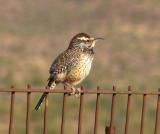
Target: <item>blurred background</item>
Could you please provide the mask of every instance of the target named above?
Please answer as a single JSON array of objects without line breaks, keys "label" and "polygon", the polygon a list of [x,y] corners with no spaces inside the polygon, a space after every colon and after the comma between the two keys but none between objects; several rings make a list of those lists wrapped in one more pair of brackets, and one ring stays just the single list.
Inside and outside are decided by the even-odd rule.
[{"label": "blurred background", "polygon": [[[85,32],[95,37],[102,37],[106,39],[97,43],[95,50],[95,58],[91,72],[87,78],[82,84],[87,88],[94,88],[98,85],[102,88],[111,89],[112,85],[116,85],[119,90],[126,90],[129,84],[137,91],[147,89],[151,91],[155,91],[159,88],[160,74],[160,48],[159,44],[160,40],[160,1],[156,0],[103,0],[87,1],[63,0],[59,1],[51,0],[4,0],[0,0],[0,83],[1,87],[8,87],[12,84],[19,88],[24,87],[29,83],[35,87],[44,87],[49,74],[48,71],[53,59],[61,52],[66,49],[71,38],[76,34],[80,32]],[[52,103],[49,108],[49,134],[52,133],[58,134],[60,126],[61,116],[62,95],[50,95],[50,100]],[[18,94],[16,98],[15,121],[14,130],[16,134],[21,134],[25,133],[25,117],[24,113],[26,109],[25,105],[26,101],[24,94]],[[66,125],[66,133],[73,134],[77,132],[77,125],[79,100],[75,100],[74,96],[68,99],[68,110],[67,117],[70,123]],[[7,134],[9,116],[9,95],[1,92],[0,97],[0,134]],[[95,100],[96,96],[92,95],[86,99],[86,108],[85,123],[83,133],[89,134],[93,132]],[[142,101],[142,97],[135,97],[136,101],[133,102],[132,119],[130,126],[130,134],[134,134],[139,132]],[[156,98],[152,97],[148,97],[147,109],[147,117],[145,123],[145,134],[153,134],[155,117]],[[110,116],[110,109],[111,97],[102,96],[101,101],[101,115],[99,133],[104,134],[104,127],[109,124]],[[126,97],[117,97],[117,114],[116,121],[119,134],[123,133],[125,127],[120,125],[125,122]],[[32,111],[32,126],[31,128],[32,134],[42,133],[43,113],[43,108],[38,112]],[[34,94],[32,98],[32,102],[33,108],[40,94]],[[61,84],[57,89],[62,87]]]}]

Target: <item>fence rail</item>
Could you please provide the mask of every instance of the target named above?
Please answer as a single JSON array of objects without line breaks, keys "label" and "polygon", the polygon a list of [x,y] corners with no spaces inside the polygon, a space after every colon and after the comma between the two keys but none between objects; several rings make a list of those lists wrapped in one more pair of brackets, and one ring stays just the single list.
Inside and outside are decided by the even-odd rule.
[{"label": "fence rail", "polygon": [[[97,95],[96,100],[95,116],[94,129],[94,134],[98,134],[98,129],[99,123],[98,125],[99,116],[100,98],[101,94],[108,94],[112,95],[111,114],[110,125],[105,128],[104,130],[106,134],[119,134],[117,133],[116,132],[116,126],[114,125],[115,109],[115,99],[117,95],[128,95],[127,104],[126,118],[125,125],[125,129],[124,134],[129,134],[130,113],[132,97],[132,95],[139,95],[143,97],[142,111],[141,114],[140,134],[144,134],[144,119],[146,111],[146,97],[149,96],[153,95],[158,97],[157,101],[156,116],[156,120],[154,124],[155,124],[154,134],[159,134],[158,130],[159,130],[158,126],[160,126],[160,89],[157,90],[157,92],[143,91],[134,91],[129,85],[127,91],[118,91],[114,85],[112,89],[100,89],[98,86],[96,90],[87,90],[82,87],[81,88],[80,102],[79,111],[78,127],[77,134],[82,134],[82,128],[83,118],[82,118],[84,107],[84,94],[93,94]],[[66,117],[66,106],[67,94],[73,92],[65,87],[63,88],[65,89],[57,89],[53,90],[45,89],[39,89],[33,88],[29,85],[28,84],[27,88],[21,89],[14,88],[14,85],[9,88],[0,88],[0,93],[5,92],[11,93],[10,94],[11,98],[10,99],[10,115],[9,128],[8,132],[9,134],[13,134],[14,111],[15,99],[15,94],[18,93],[26,93],[27,95],[27,101],[26,122],[26,134],[30,134],[30,119],[31,113],[30,115],[31,107],[31,93],[38,93],[36,92],[42,93],[46,92],[47,93],[57,93],[64,94],[63,97],[62,111],[61,122],[61,129],[60,133],[63,134],[65,133],[64,129]],[[47,134],[48,126],[48,98],[48,94],[45,99],[44,116],[43,134]]]}]

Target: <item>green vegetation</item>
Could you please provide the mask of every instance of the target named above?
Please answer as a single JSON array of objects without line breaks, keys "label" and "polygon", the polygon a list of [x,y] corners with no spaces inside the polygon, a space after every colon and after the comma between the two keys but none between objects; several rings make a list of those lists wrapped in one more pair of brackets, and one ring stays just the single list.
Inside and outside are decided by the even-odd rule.
[{"label": "green vegetation", "polygon": [[[23,87],[29,83],[35,87],[44,87],[48,76],[48,70],[50,65],[55,57],[66,48],[72,36],[79,32],[85,32],[97,37],[104,37],[105,40],[98,43],[95,49],[95,59],[91,74],[87,78],[82,84],[87,88],[96,88],[98,84],[102,88],[111,89],[112,85],[116,85],[119,90],[126,90],[128,85],[132,85],[134,89],[139,90],[147,89],[155,92],[159,88],[160,74],[160,49],[159,45],[160,39],[160,2],[155,0],[134,0],[130,1],[124,0],[101,0],[93,2],[77,1],[52,1],[48,0],[42,1],[23,0],[23,1],[16,0],[12,1],[6,0],[0,2],[0,83],[1,87],[8,87],[12,84],[18,87]],[[49,134],[53,133],[58,134],[61,120],[61,114],[62,96],[50,95],[50,99],[49,112]],[[25,114],[26,108],[25,103],[25,95],[17,93],[15,114],[16,118],[14,133],[21,134],[25,133]],[[68,109],[66,118],[70,121],[66,125],[66,133],[73,134],[77,132],[77,125],[79,100],[77,100],[73,97],[70,97],[67,103]],[[86,97],[85,112],[88,113],[84,115],[85,122],[84,127],[84,133],[89,134],[93,132],[95,101],[95,96],[91,96]],[[8,128],[7,124],[9,120],[9,96],[4,93],[0,95],[0,134],[6,134]],[[142,98],[134,96],[135,101],[132,104],[132,114],[130,128],[130,134],[134,134],[139,132],[140,119],[142,102]],[[152,97],[148,98],[147,111],[145,122],[145,134],[152,134],[154,128],[155,116],[156,98]],[[110,114],[110,107],[111,97],[102,96],[101,101],[100,128],[99,127],[100,134],[104,134],[104,127],[109,124]],[[122,125],[125,121],[126,98],[119,96],[117,99],[116,123],[120,134],[125,130]],[[32,121],[31,128],[32,134],[37,134],[42,133],[43,113],[42,109],[38,112],[32,111]],[[34,94],[32,97],[32,108],[34,107],[40,94]],[[61,85],[56,88],[62,88]]]}]

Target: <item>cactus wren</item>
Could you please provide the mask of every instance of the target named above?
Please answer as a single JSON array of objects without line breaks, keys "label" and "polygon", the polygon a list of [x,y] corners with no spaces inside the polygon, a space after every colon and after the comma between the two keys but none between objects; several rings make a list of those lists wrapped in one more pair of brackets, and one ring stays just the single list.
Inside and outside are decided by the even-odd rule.
[{"label": "cactus wren", "polygon": [[[54,89],[54,88],[58,83],[62,83],[72,89],[72,93],[70,93],[77,96],[80,94],[76,95],[76,89],[73,87],[78,84],[83,81],[82,80],[86,78],[86,77],[89,73],[91,68],[92,62],[94,56],[94,52],[93,49],[97,40],[100,39],[104,39],[102,38],[93,38],[88,35],[89,34],[84,33],[80,33],[76,35],[75,35],[70,42],[69,47],[56,58],[52,64],[49,71],[50,75],[48,79],[48,82],[47,87],[50,89]],[[45,97],[47,94],[48,93],[43,93],[43,94],[39,100],[35,108],[35,110],[38,110]]]}]

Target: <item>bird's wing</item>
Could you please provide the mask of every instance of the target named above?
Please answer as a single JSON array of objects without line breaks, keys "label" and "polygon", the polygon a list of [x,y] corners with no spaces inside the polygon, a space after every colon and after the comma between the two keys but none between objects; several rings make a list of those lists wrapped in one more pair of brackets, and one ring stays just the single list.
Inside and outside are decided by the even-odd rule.
[{"label": "bird's wing", "polygon": [[77,61],[79,54],[76,54],[78,53],[74,50],[67,49],[67,50],[61,53],[54,61],[51,66],[49,72],[51,73],[49,74],[54,74],[61,73],[67,71],[70,66],[71,68],[75,66],[77,62],[74,61]]},{"label": "bird's wing", "polygon": [[68,50],[67,48],[67,50],[61,53],[53,62],[51,66],[49,71],[50,75],[49,79],[47,80],[50,81],[63,81],[63,80],[66,76],[68,68],[68,66],[72,63],[74,58],[74,54],[73,54],[72,50]]},{"label": "bird's wing", "polygon": [[66,68],[65,57],[64,55],[66,54],[64,52],[60,54],[53,62],[50,68],[49,73],[52,74],[63,73],[61,72],[65,71]]}]

